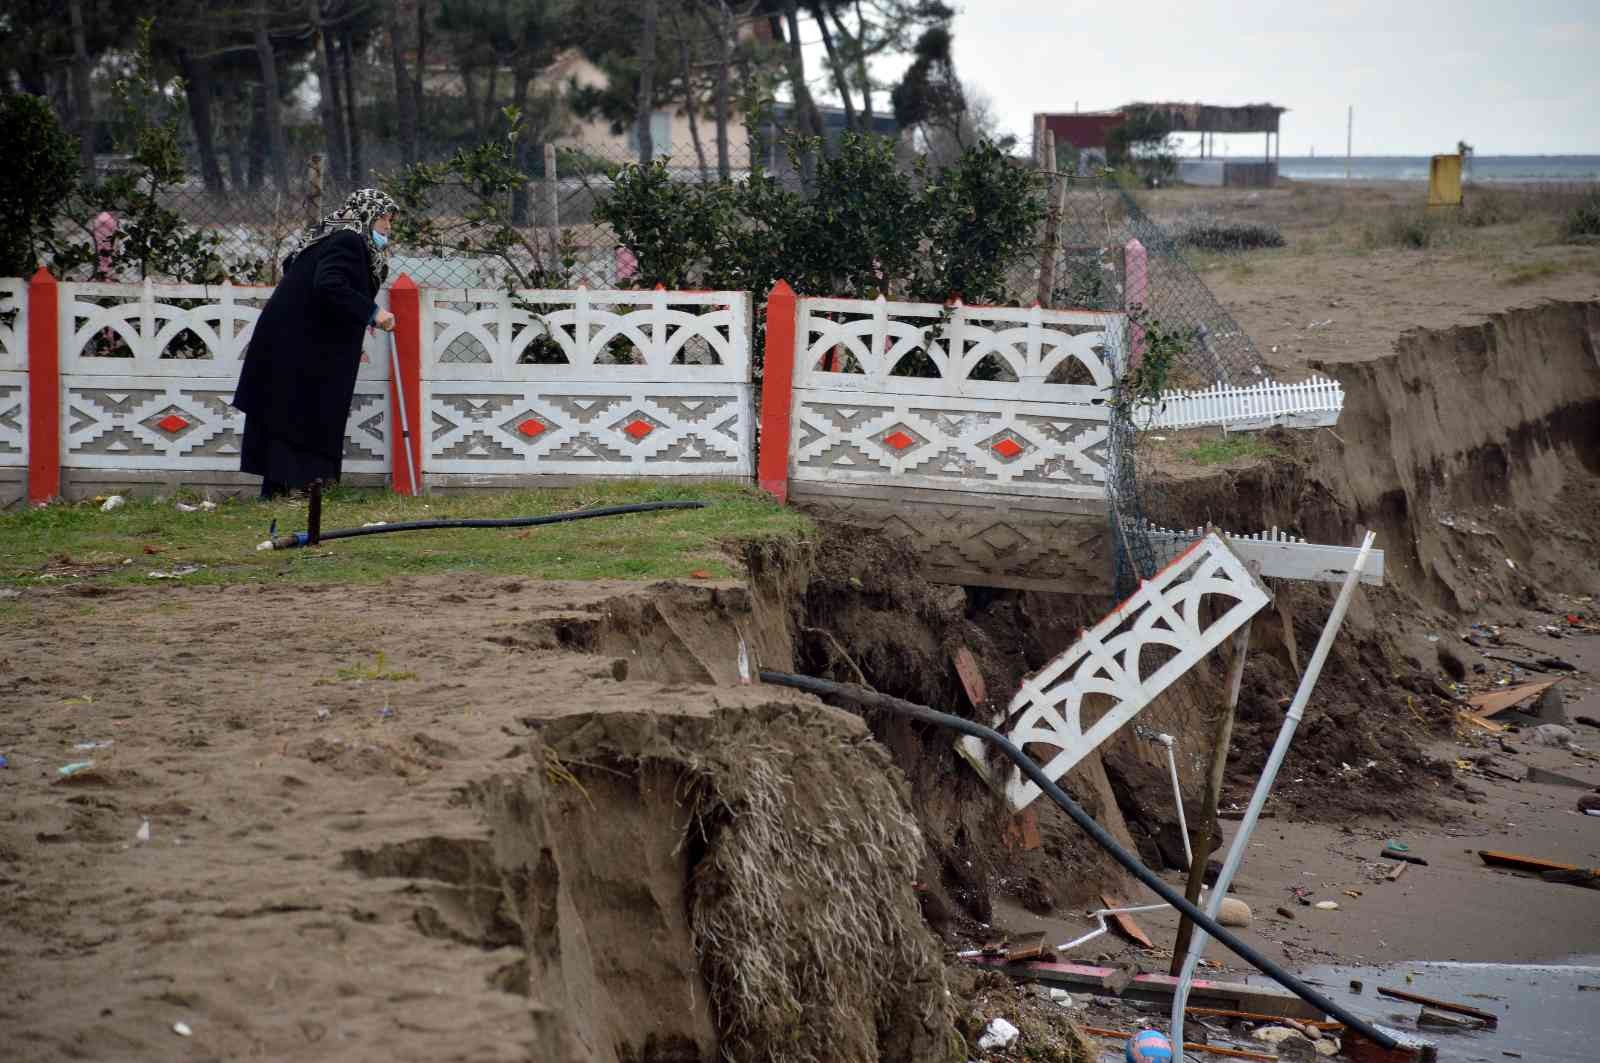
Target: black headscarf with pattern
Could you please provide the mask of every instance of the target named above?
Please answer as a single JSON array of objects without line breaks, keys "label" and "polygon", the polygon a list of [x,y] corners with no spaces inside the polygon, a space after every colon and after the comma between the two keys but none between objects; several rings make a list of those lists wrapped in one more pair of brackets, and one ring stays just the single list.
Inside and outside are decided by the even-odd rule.
[{"label": "black headscarf with pattern", "polygon": [[388,274],[387,250],[378,247],[372,237],[372,224],[377,218],[398,212],[398,206],[390,196],[378,189],[367,188],[352,192],[341,208],[298,233],[284,261],[285,270],[291,267],[298,255],[314,244],[340,231],[353,231],[363,238],[375,287],[381,287]]}]

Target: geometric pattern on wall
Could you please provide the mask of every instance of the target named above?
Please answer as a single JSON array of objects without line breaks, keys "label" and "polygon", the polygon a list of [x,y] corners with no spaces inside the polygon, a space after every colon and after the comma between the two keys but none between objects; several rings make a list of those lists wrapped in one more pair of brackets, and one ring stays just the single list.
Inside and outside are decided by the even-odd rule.
[{"label": "geometric pattern on wall", "polygon": [[[234,390],[233,380],[200,381],[197,385],[151,376],[113,376],[76,374],[63,377],[62,430],[63,468],[181,471],[237,471],[245,416],[228,405]],[[387,470],[388,386],[364,381],[358,383],[347,425],[344,468],[352,472],[382,472]]]},{"label": "geometric pattern on wall", "polygon": [[570,384],[551,382],[502,385],[437,380],[425,382],[428,428],[426,468],[431,472],[448,473],[752,476],[754,429],[749,385],[720,384],[607,386],[591,380]]},{"label": "geometric pattern on wall", "polygon": [[[428,471],[449,474],[509,474],[753,476],[755,431],[748,294],[737,292],[633,292],[445,290],[423,290],[423,382]],[[541,361],[530,362],[536,340]]]},{"label": "geometric pattern on wall", "polygon": [[21,467],[27,465],[27,374],[18,372],[0,371],[0,466],[11,467]]},{"label": "geometric pattern on wall", "polygon": [[888,300],[800,299],[791,423],[790,478],[813,484],[896,486],[917,489],[1092,499],[1105,498],[1109,412],[1106,404],[1125,318],[1120,314],[888,302]]},{"label": "geometric pattern on wall", "polygon": [[22,372],[27,365],[27,296],[28,286],[26,281],[18,278],[0,278],[0,373],[11,371]]},{"label": "geometric pattern on wall", "polygon": [[867,395],[843,391],[797,390],[793,406],[792,480],[1098,499],[1105,498],[1107,423],[1075,405],[1010,400]]},{"label": "geometric pattern on wall", "polygon": [[[1149,581],[1041,670],[1025,678],[1006,710],[990,723],[1019,747],[1029,748],[1048,778],[1057,781],[1268,603],[1271,595],[1218,535],[1208,533]],[[1002,789],[1013,808],[1020,810],[1041,794],[1040,788],[1010,765]],[[966,737],[957,742],[968,762],[988,773],[983,742]],[[1096,698],[1103,711],[1091,719],[1089,698]],[[1038,756],[1040,749],[1055,750],[1047,761]]]}]

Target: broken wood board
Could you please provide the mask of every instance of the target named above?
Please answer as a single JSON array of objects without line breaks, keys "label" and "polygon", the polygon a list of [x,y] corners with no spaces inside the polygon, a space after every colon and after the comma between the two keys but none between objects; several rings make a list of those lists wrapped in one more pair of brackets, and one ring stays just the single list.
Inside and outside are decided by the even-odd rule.
[{"label": "broken wood board", "polygon": [[1533,698],[1558,683],[1559,679],[1523,684],[1469,697],[1467,701],[1476,709],[1474,715],[1480,719],[1492,717],[1503,711]]},{"label": "broken wood board", "polygon": [[1006,952],[1006,958],[1012,962],[1039,958],[1045,950],[1045,932],[1040,931],[1019,937],[1016,941],[1010,944]]},{"label": "broken wood board", "polygon": [[1487,865],[1541,874],[1547,871],[1564,871],[1569,872],[1584,871],[1595,876],[1600,876],[1600,869],[1586,869],[1576,865],[1560,863],[1516,854],[1479,849],[1478,854]]},{"label": "broken wood board", "polygon": [[1479,1020],[1491,1027],[1498,1026],[1498,1016],[1490,1012],[1464,1005],[1436,999],[1404,990],[1380,986],[1377,990],[1379,995],[1418,1004],[1439,1011],[1462,1015]]},{"label": "broken wood board", "polygon": [[[1185,1007],[1185,1014],[1200,1017],[1234,1018],[1260,1022],[1279,1022],[1282,1017],[1258,1013],[1206,1007]],[[1343,1023],[1336,1021],[1295,1020],[1299,1025],[1313,1027],[1326,1032],[1342,1031],[1345,1027]]]},{"label": "broken wood board", "polygon": [[953,659],[959,679],[971,705],[975,708],[982,708],[987,702],[986,684],[980,668],[974,656],[968,647],[962,645],[954,652]]},{"label": "broken wood board", "polygon": [[1394,867],[1387,875],[1387,880],[1391,882],[1396,881],[1401,877],[1409,865],[1405,862],[1399,862]]},{"label": "broken wood board", "polygon": [[[1124,936],[1148,949],[1154,948],[1153,942],[1148,936],[1127,913],[1108,913],[1108,917],[1119,932]],[[1124,907],[1122,902],[1105,893],[1101,893],[1101,899],[1107,909]]]},{"label": "broken wood board", "polygon": [[[1120,995],[1112,991],[1119,969],[1102,965],[1036,961],[1009,963],[997,957],[971,957],[966,962],[1000,971],[1013,979],[1073,990],[1161,1002],[1171,1002],[1178,979],[1162,974],[1143,974],[1130,979]],[[1191,985],[1190,998],[1196,1005],[1255,1013],[1271,1017],[1327,1022],[1325,1014],[1293,994],[1271,987],[1195,979]]]}]

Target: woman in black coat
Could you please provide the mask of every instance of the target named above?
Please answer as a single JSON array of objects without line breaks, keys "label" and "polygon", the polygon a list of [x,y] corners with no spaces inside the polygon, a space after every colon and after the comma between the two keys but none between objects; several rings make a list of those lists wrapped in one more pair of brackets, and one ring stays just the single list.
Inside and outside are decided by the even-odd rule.
[{"label": "woman in black coat", "polygon": [[317,481],[336,481],[340,475],[346,425],[362,353],[363,333],[369,326],[392,332],[394,315],[379,309],[375,298],[387,275],[386,239],[397,204],[380,190],[366,189],[353,193],[342,208],[302,233],[284,264],[284,276],[257,318],[232,404],[246,415],[240,470],[264,477],[260,496],[265,500]]}]

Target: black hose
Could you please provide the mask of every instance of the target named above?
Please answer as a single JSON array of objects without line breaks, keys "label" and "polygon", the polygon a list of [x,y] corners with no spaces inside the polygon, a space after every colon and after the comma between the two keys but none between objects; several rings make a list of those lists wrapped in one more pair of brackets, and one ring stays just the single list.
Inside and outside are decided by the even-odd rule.
[{"label": "black hose", "polygon": [[[566,512],[544,516],[508,518],[460,519],[445,519],[391,523],[363,527],[320,532],[319,541],[406,531],[451,528],[500,528],[533,526],[660,510],[704,508],[708,503],[698,501],[666,501],[634,504]],[[269,540],[260,548],[287,549],[308,545],[310,541],[309,532],[299,532]]]},{"label": "black hose", "polygon": [[1083,830],[1129,872],[1226,947],[1301,998],[1387,1050],[1401,1047],[1398,1041],[1327,998],[1267,958],[1219,924],[1144,866],[1048,777],[1028,755],[992,728],[934,709],[852,686],[800,675],[763,670],[759,674],[760,682],[791,687],[822,695],[830,695],[873,706],[985,740],[997,746]]}]

